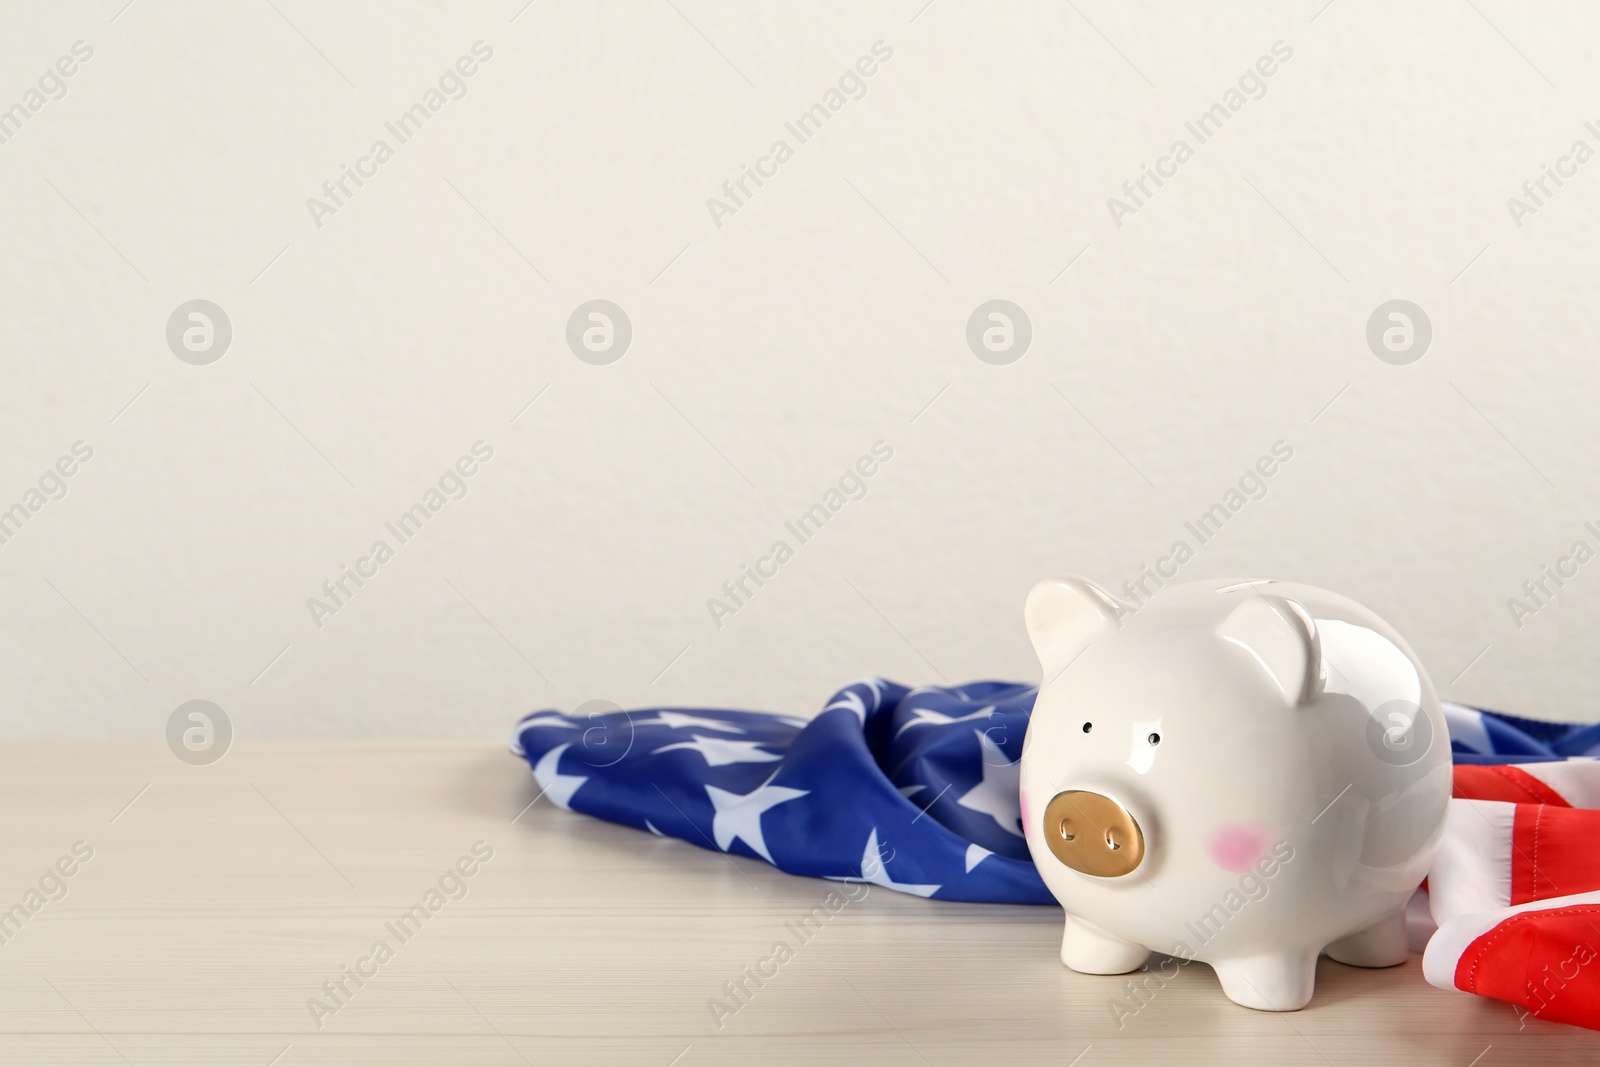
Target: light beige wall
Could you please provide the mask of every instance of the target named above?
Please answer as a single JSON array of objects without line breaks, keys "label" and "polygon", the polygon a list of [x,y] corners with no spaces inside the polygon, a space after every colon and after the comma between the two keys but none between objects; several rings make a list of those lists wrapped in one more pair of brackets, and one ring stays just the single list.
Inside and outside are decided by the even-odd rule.
[{"label": "light beige wall", "polygon": [[[1579,5],[1333,2],[1249,5],[732,3],[232,4],[109,1],[8,11],[0,38],[0,106],[42,104],[0,148],[0,509],[18,502],[80,440],[94,453],[0,551],[0,736],[154,737],[180,702],[204,697],[226,708],[239,736],[499,736],[521,710],[599,700],[813,711],[833,687],[868,671],[915,683],[1034,675],[1019,610],[1029,584],[1049,571],[1082,571],[1117,589],[1159,558],[1278,441],[1294,453],[1182,571],[1320,583],[1371,604],[1410,637],[1445,695],[1542,716],[1597,718],[1600,563],[1582,565],[1555,603],[1515,621],[1507,602],[1580,539],[1600,550],[1594,414],[1600,162],[1586,163],[1519,219],[1506,202],[1580,141],[1600,151],[1600,13]],[[1367,319],[1391,299],[1413,300],[1432,321],[1432,343],[1420,361],[1392,366],[1368,350]],[[1015,302],[1031,321],[1032,345],[1012,364],[984,363],[967,347],[967,318],[991,298]],[[568,316],[596,297],[625,308],[633,340],[619,361],[591,366],[567,348]],[[225,310],[233,338],[220,360],[192,366],[168,349],[168,317],[196,297]],[[494,453],[408,544],[384,529],[480,440]],[[894,453],[807,544],[785,529],[880,440]],[[492,53],[406,144],[385,130],[480,40]],[[785,129],[879,43],[893,53],[805,144]],[[306,602],[382,537],[396,553],[343,607],[315,622]],[[736,613],[714,620],[706,602],[783,538],[794,554]],[[1205,144],[1185,129],[1281,43],[1271,74]],[[306,203],[382,137],[395,154],[330,214]],[[782,138],[794,153],[730,214],[707,204]],[[1182,139],[1194,154],[1137,205],[1121,189]],[[78,40],[93,50],[52,101],[26,94]]]}]

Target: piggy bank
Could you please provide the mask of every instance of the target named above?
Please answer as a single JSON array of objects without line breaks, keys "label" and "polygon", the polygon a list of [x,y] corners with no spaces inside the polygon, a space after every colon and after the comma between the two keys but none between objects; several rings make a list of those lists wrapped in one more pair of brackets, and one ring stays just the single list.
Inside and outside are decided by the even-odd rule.
[{"label": "piggy bank", "polygon": [[1135,612],[1086,579],[1062,576],[1041,582],[1028,596],[1025,621],[1044,673],[1020,759],[1020,802],[1026,841],[1044,881],[1067,913],[1060,957],[1067,967],[1089,974],[1119,974],[1139,969],[1153,951],[1210,964],[1231,1001],[1260,1010],[1297,1010],[1310,1002],[1319,954],[1362,968],[1395,966],[1408,958],[1404,906],[1425,875],[1441,837],[1452,772],[1445,721],[1433,686],[1411,650],[1391,627],[1360,604],[1320,588],[1272,581],[1195,582],[1166,586]]}]

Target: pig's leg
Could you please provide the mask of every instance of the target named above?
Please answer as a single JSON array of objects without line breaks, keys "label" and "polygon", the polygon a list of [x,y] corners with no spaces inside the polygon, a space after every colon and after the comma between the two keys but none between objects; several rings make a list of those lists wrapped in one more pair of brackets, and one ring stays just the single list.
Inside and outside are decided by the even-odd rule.
[{"label": "pig's leg", "polygon": [[1327,955],[1338,962],[1354,966],[1373,968],[1390,967],[1406,962],[1409,957],[1409,948],[1404,909],[1402,907],[1374,924],[1332,943],[1325,950]]},{"label": "pig's leg", "polygon": [[1213,967],[1227,997],[1238,1004],[1259,1010],[1278,1011],[1300,1010],[1310,1001],[1314,986],[1317,952],[1313,950],[1298,950],[1275,954],[1215,961]]},{"label": "pig's leg", "polygon": [[1062,963],[1075,971],[1092,974],[1122,974],[1138,969],[1150,955],[1149,950],[1110,934],[1086,920],[1069,914],[1066,918],[1061,954]]}]

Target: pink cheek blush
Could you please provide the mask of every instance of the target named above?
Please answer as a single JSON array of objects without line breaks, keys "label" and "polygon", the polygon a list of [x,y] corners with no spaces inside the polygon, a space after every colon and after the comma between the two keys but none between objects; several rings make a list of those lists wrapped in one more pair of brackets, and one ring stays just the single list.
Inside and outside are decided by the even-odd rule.
[{"label": "pink cheek blush", "polygon": [[1262,828],[1253,824],[1228,824],[1221,827],[1212,835],[1208,844],[1208,852],[1213,861],[1224,870],[1236,873],[1242,872],[1254,865],[1266,851],[1266,834]]},{"label": "pink cheek blush", "polygon": [[1019,798],[1021,822],[1024,830],[1031,824],[1030,809],[1029,801],[1026,792],[1019,792]]}]

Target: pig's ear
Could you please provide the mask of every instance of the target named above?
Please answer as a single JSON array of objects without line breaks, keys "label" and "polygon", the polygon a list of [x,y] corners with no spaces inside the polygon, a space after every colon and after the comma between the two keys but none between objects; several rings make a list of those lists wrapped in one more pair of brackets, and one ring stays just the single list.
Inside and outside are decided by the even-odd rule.
[{"label": "pig's ear", "polygon": [[1320,693],[1322,670],[1320,639],[1314,620],[1298,602],[1283,597],[1267,595],[1252,595],[1244,598],[1218,627],[1219,636],[1250,653],[1263,667],[1291,706],[1307,704]]},{"label": "pig's ear", "polygon": [[1025,624],[1038,657],[1048,676],[1073,661],[1099,634],[1118,625],[1120,607],[1113,597],[1088,579],[1074,576],[1059,576],[1043,580],[1031,590],[1025,605]]}]

